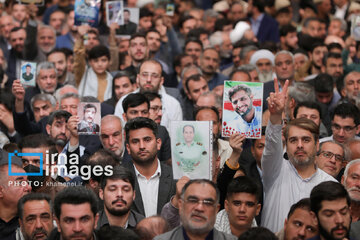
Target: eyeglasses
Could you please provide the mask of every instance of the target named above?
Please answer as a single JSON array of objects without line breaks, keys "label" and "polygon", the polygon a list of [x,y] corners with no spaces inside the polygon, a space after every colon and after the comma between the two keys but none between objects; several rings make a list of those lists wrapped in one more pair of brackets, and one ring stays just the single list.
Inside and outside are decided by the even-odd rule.
[{"label": "eyeglasses", "polygon": [[150,109],[151,110],[155,113],[157,113],[161,110],[163,110],[162,107],[163,106],[154,106],[150,107]]},{"label": "eyeglasses", "polygon": [[338,131],[340,131],[342,129],[347,133],[349,133],[357,127],[355,126],[345,126],[343,127],[337,124],[332,124],[332,129]]},{"label": "eyeglasses", "polygon": [[145,79],[148,79],[150,75],[151,79],[158,79],[162,76],[161,75],[154,73],[143,72],[139,74],[141,75],[140,76]]},{"label": "eyeglasses", "polygon": [[216,204],[215,200],[211,199],[205,199],[201,200],[195,197],[188,197],[187,199],[183,199],[188,205],[195,206],[199,204],[203,204],[203,206],[207,208],[211,208],[215,206]]},{"label": "eyeglasses", "polygon": [[330,159],[334,156],[335,156],[335,160],[339,162],[343,162],[345,161],[344,157],[338,154],[335,154],[331,152],[327,151],[323,151],[319,153],[321,154],[326,158]]}]

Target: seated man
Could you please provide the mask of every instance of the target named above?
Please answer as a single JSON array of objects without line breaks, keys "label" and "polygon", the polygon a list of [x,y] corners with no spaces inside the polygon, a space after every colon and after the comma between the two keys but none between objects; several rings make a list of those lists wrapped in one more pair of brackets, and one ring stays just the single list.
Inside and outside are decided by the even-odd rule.
[{"label": "seated man", "polygon": [[254,219],[256,215],[258,215],[261,209],[260,198],[260,187],[253,180],[246,176],[241,176],[232,180],[229,184],[227,190],[227,196],[225,202],[225,209],[221,210],[217,215],[216,219],[215,228],[220,231],[239,237],[243,233],[249,229],[254,225],[256,226]]}]

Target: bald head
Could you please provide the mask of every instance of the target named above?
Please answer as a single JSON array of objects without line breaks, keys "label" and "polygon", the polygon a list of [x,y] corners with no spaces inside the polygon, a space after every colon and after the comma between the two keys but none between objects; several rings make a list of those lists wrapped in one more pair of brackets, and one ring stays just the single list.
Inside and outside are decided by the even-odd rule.
[{"label": "bald head", "polygon": [[107,115],[101,119],[101,130],[100,139],[102,144],[104,148],[112,152],[117,156],[122,156],[124,147],[123,139],[122,126],[120,118],[114,115]]},{"label": "bald head", "polygon": [[141,239],[146,240],[150,240],[157,236],[166,232],[170,230],[169,226],[164,218],[160,216],[154,216],[143,219],[136,226],[135,231],[139,236]]}]

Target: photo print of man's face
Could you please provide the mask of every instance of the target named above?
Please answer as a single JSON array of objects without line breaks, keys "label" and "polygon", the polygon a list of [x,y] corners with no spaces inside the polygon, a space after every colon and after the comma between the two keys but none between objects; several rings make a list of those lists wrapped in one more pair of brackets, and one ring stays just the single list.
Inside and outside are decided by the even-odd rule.
[{"label": "photo print of man's face", "polygon": [[228,92],[233,91],[233,93],[231,97],[230,98],[233,108],[235,112],[242,116],[246,116],[251,110],[253,106],[252,100],[253,96],[251,94],[250,89],[242,87],[239,86],[241,85],[239,85],[234,87]]}]

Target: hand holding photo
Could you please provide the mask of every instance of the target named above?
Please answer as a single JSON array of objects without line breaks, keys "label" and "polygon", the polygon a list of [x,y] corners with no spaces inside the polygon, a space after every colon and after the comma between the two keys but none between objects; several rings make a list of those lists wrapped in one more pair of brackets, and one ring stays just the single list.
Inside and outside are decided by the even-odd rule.
[{"label": "hand holding photo", "polygon": [[100,129],[101,113],[100,103],[92,102],[81,102],[78,109],[78,114],[80,121],[78,125],[78,133],[84,135],[97,135],[100,133]]},{"label": "hand holding photo", "polygon": [[245,138],[261,138],[262,110],[263,83],[251,82],[225,81],[224,86],[223,111],[222,136],[229,137],[236,133],[247,136]]}]

